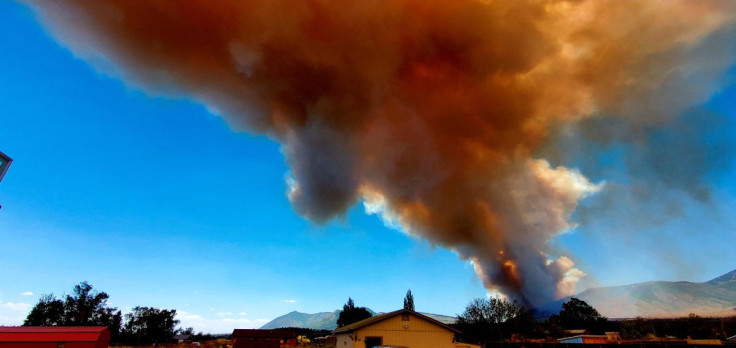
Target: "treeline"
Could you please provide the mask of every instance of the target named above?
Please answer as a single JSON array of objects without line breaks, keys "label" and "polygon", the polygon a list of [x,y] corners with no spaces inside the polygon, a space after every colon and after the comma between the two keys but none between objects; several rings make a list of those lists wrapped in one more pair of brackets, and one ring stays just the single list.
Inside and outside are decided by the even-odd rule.
[{"label": "treeline", "polygon": [[652,319],[640,318],[612,321],[601,315],[596,309],[579,299],[573,298],[563,304],[561,312],[546,319],[537,319],[534,312],[525,308],[517,302],[510,302],[504,299],[490,297],[472,300],[453,326],[463,333],[458,337],[462,342],[476,343],[486,346],[502,342],[532,340],[552,341],[573,334],[566,334],[564,330],[585,330],[588,334],[602,335],[608,332],[619,332],[623,340],[644,340],[657,337],[704,339],[724,339],[736,334],[736,316],[725,318],[705,318],[692,314],[688,317],[671,319]]},{"label": "treeline", "polygon": [[691,313],[688,317],[673,319],[656,319],[638,318],[616,322],[622,335],[631,339],[642,339],[651,336],[655,336],[664,337],[668,336],[683,339],[689,337],[695,339],[723,339],[736,335],[736,316],[720,318],[701,317]]},{"label": "treeline", "polygon": [[179,321],[175,319],[176,310],[159,309],[151,307],[135,306],[131,312],[124,315],[117,308],[108,306],[107,301],[109,297],[108,293],[95,291],[92,285],[86,282],[82,282],[74,287],[72,295],[67,295],[60,299],[52,295],[42,295],[37,304],[32,308],[24,322],[24,326],[107,326],[111,333],[111,344],[139,345],[158,344],[165,343],[177,333],[194,334],[193,328],[177,329]]}]

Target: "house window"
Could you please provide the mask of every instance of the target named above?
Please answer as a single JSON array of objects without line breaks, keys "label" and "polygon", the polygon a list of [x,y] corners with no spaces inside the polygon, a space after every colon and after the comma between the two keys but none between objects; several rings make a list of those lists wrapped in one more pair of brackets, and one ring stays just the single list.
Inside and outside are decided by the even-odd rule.
[{"label": "house window", "polygon": [[365,347],[368,348],[372,348],[377,347],[382,345],[382,337],[365,337]]},{"label": "house window", "polygon": [[408,321],[410,320],[410,316],[406,314],[404,315],[402,315],[401,320],[404,321]]},{"label": "house window", "polygon": [[65,345],[64,342],[58,342],[57,344],[57,348],[64,348]]}]

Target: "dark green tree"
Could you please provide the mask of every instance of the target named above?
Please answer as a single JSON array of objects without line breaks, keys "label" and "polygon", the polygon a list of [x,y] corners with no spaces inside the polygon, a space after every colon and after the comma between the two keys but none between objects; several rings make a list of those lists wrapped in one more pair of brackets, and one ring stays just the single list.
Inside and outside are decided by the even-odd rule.
[{"label": "dark green tree", "polygon": [[347,302],[344,306],[338,317],[337,322],[337,326],[338,328],[349,325],[356,322],[372,317],[372,314],[364,307],[356,307],[353,301],[350,297]]},{"label": "dark green tree", "polygon": [[558,315],[551,316],[549,321],[558,323],[563,329],[585,329],[595,333],[602,333],[607,323],[607,318],[603,317],[596,309],[586,303],[586,302],[576,298],[572,298],[562,305],[562,309]]},{"label": "dark green tree", "polygon": [[108,293],[95,291],[91,285],[85,281],[75,286],[73,291],[75,295],[67,295],[65,299],[64,310],[65,324],[69,326],[82,326],[107,325],[115,320],[112,317],[116,315],[117,308],[107,307],[107,300],[109,297]]},{"label": "dark green tree", "polygon": [[194,329],[193,327],[190,327],[186,328],[180,328],[177,332],[182,335],[193,335],[195,334]]},{"label": "dark green tree", "polygon": [[462,339],[469,342],[479,343],[483,346],[488,346],[493,343],[509,338],[513,330],[522,325],[521,320],[530,317],[526,315],[528,313],[522,305],[515,301],[511,302],[505,299],[491,297],[489,298],[477,298],[472,300],[467,306],[464,312],[458,316],[455,326],[463,333]]},{"label": "dark green tree", "polygon": [[406,294],[404,301],[403,308],[408,310],[415,311],[414,299],[410,289],[409,289]]},{"label": "dark green tree", "polygon": [[75,286],[73,290],[73,295],[66,295],[64,301],[57,299],[52,295],[42,295],[38,303],[34,306],[24,322],[24,325],[31,326],[44,325],[49,326],[53,325],[64,326],[107,326],[111,332],[111,340],[116,341],[121,328],[122,314],[116,308],[107,306],[108,295],[104,292],[96,292],[89,283],[85,281]]},{"label": "dark green tree", "polygon": [[57,326],[64,325],[64,303],[52,294],[43,294],[40,298],[38,303],[32,308],[22,326]]},{"label": "dark green tree", "polygon": [[653,324],[641,317],[636,317],[635,319],[622,321],[620,324],[620,330],[621,336],[625,339],[633,340],[645,338],[648,334],[653,334]]},{"label": "dark green tree", "polygon": [[156,309],[158,308],[136,306],[131,313],[126,314],[126,322],[123,330],[123,334],[127,342],[138,345],[165,343],[177,333],[175,328],[179,321],[175,319],[176,314],[176,310]]},{"label": "dark green tree", "polygon": [[709,319],[701,317],[691,312],[687,318],[687,326],[688,328],[687,333],[688,337],[695,339],[707,339],[715,336],[713,333],[712,324],[709,323]]}]

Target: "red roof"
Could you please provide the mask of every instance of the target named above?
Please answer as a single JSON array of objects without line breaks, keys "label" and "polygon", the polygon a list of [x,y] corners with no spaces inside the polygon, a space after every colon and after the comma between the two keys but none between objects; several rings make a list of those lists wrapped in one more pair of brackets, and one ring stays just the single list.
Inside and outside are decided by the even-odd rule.
[{"label": "red roof", "polygon": [[51,341],[78,342],[93,342],[97,341],[101,338],[109,340],[109,329],[106,327],[64,327],[52,326],[50,327],[0,327],[0,342],[47,342]]}]

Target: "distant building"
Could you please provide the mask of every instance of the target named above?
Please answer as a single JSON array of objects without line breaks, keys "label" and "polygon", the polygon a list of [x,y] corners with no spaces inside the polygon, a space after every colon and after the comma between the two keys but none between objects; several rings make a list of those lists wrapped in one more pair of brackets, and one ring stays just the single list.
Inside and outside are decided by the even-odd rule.
[{"label": "distant building", "polygon": [[11,163],[12,163],[12,159],[6,155],[4,153],[0,152],[0,182],[1,182]]},{"label": "distant building", "polygon": [[558,339],[559,343],[570,344],[608,344],[608,339],[606,335],[579,335],[575,336],[567,337]]},{"label": "distant building", "polygon": [[614,343],[621,342],[622,339],[620,333],[618,332],[605,332],[606,337],[609,343]]},{"label": "distant building", "polygon": [[689,345],[703,346],[706,345],[723,345],[723,341],[716,339],[690,339],[688,338],[686,342]]},{"label": "distant building", "polygon": [[174,336],[173,336],[171,340],[172,343],[181,343],[190,342],[191,340],[191,335],[185,334],[179,334]]},{"label": "distant building", "polygon": [[293,347],[297,346],[297,332],[293,330],[285,329],[259,330],[257,329],[235,329],[232,334],[233,348],[270,348]]},{"label": "distant building", "polygon": [[110,340],[110,330],[106,327],[63,327],[54,326],[50,327],[0,327],[0,348],[107,348]]},{"label": "distant building", "polygon": [[455,335],[461,332],[428,316],[407,309],[403,309],[392,312],[381,314],[372,317],[337,329],[333,332],[336,336],[336,348],[345,348],[402,347],[421,348],[458,348],[462,347],[475,348],[479,346],[454,342]]},{"label": "distant building", "polygon": [[569,330],[564,330],[563,332],[565,336],[572,336],[585,335],[589,335],[590,333],[585,329],[567,329]]}]

